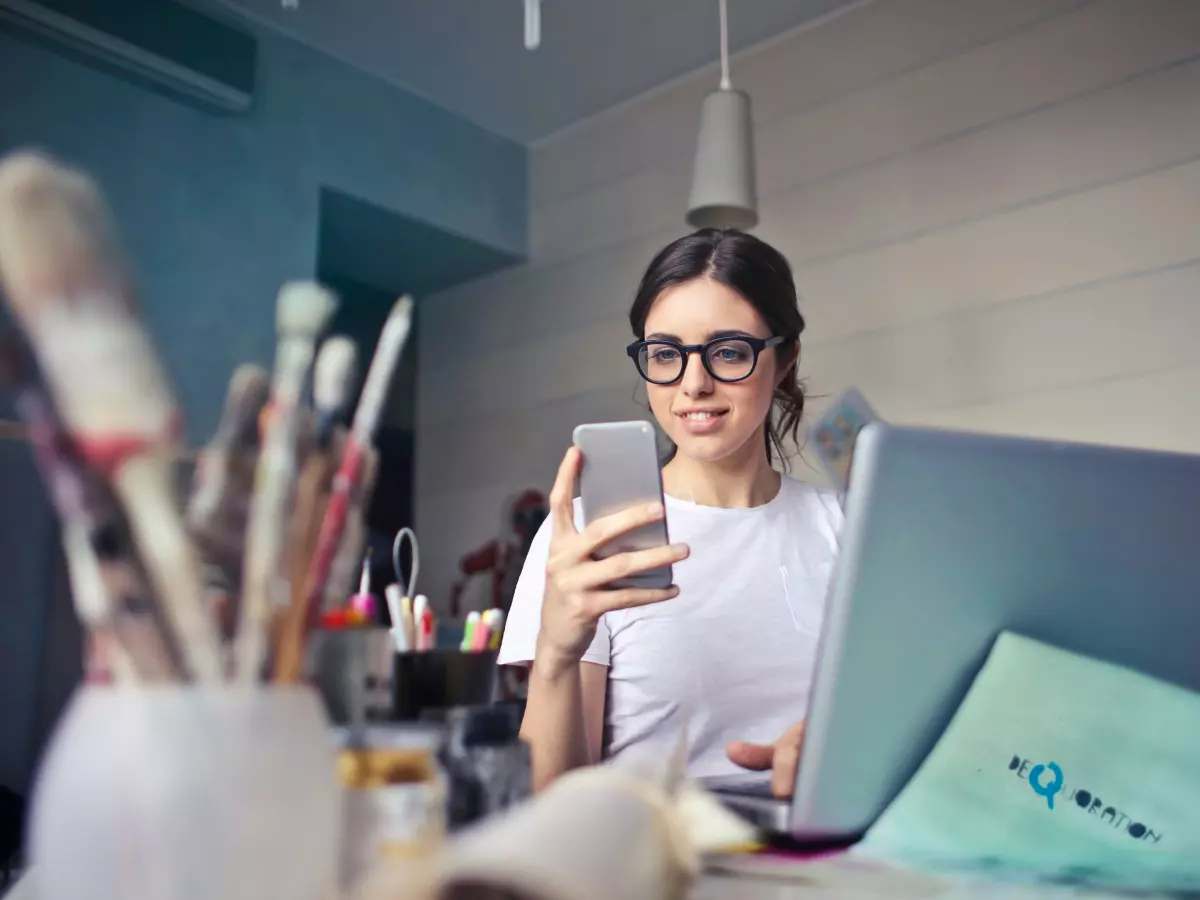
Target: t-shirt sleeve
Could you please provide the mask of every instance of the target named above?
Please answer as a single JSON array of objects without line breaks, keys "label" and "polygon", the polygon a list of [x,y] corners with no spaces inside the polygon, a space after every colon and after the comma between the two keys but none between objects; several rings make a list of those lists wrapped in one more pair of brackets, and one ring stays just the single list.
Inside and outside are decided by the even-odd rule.
[{"label": "t-shirt sleeve", "polygon": [[[532,542],[517,583],[505,626],[497,661],[501,665],[528,665],[533,661],[539,631],[552,526],[551,518],[547,518],[541,525]],[[596,635],[582,660],[608,666],[610,661],[610,631],[603,617],[598,626]],[[576,510],[577,525],[580,515],[577,503]]]}]

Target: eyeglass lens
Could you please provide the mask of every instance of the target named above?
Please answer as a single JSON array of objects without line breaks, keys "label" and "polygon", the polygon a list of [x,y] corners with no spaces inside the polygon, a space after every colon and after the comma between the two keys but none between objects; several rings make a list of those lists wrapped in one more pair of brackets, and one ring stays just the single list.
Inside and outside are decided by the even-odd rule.
[{"label": "eyeglass lens", "polygon": [[[719,380],[735,381],[747,377],[753,370],[755,363],[755,354],[751,345],[744,340],[733,338],[715,342],[706,346],[704,353],[709,370]],[[680,377],[683,371],[685,357],[678,347],[664,343],[648,343],[641,348],[639,355],[639,367],[646,378],[652,382],[671,383]]]}]

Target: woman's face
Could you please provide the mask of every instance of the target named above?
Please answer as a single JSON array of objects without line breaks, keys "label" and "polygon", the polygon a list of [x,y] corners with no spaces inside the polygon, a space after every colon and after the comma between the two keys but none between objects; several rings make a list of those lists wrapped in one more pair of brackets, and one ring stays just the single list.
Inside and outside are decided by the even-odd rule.
[{"label": "woman's face", "polygon": [[[780,371],[774,349],[763,350],[752,374],[743,381],[729,383],[713,380],[697,354],[690,354],[681,380],[669,385],[646,384],[650,405],[661,427],[676,445],[680,454],[699,461],[715,462],[730,457],[755,439],[762,444],[761,429],[770,409]],[[687,345],[703,344],[717,336],[726,337],[737,334],[764,339],[772,337],[766,323],[749,302],[732,289],[716,281],[701,278],[666,289],[652,304],[645,323],[645,340],[668,340]]]}]

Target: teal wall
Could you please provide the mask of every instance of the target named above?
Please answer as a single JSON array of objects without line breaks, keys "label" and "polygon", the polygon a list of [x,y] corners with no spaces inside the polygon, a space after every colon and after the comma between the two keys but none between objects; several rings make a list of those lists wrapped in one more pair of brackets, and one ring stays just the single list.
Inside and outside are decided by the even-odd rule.
[{"label": "teal wall", "polygon": [[[260,34],[258,82],[253,109],[245,115],[221,117],[183,105],[0,32],[0,152],[33,144],[93,173],[106,191],[139,276],[144,312],[183,405],[191,443],[203,440],[218,419],[226,379],[238,362],[270,360],[274,337],[274,296],[282,280],[317,274],[321,188],[333,189],[489,248],[502,260],[523,257],[526,244],[526,151],[519,145],[491,134],[429,103],[286,39]],[[0,454],[0,491],[5,508],[0,530],[0,784],[24,787],[37,745],[36,710],[53,558],[48,512],[24,447],[8,446]]]},{"label": "teal wall", "polygon": [[262,35],[255,106],[247,115],[222,117],[200,111],[61,58],[0,32],[0,152],[33,143],[84,167],[100,180],[115,210],[144,289],[145,314],[166,354],[168,367],[187,412],[192,436],[206,434],[218,417],[220,393],[216,386],[239,361],[268,358],[273,340],[274,295],[282,280],[316,274],[321,187],[332,188],[515,256],[524,254],[526,238],[526,152],[521,146],[483,130],[431,104],[288,40]]}]

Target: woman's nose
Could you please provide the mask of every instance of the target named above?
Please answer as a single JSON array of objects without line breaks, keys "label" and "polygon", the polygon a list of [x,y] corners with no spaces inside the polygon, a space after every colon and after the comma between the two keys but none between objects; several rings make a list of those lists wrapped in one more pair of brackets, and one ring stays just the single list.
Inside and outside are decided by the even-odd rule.
[{"label": "woman's nose", "polygon": [[713,381],[703,364],[699,353],[689,353],[685,358],[684,371],[681,378],[680,386],[686,396],[702,396],[711,393],[713,389]]}]

